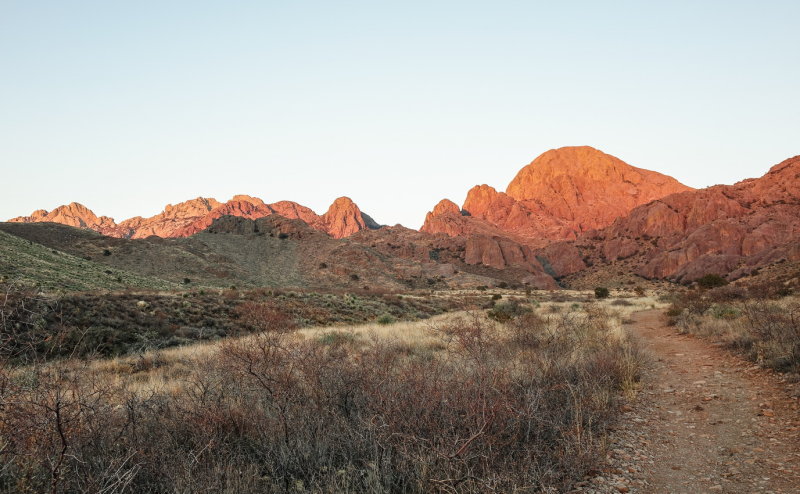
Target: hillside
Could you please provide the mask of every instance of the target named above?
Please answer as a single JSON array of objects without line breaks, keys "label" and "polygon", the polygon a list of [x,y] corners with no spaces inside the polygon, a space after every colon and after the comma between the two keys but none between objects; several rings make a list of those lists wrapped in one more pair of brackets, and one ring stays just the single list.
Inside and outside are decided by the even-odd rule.
[{"label": "hillside", "polygon": [[159,278],[138,274],[116,266],[111,266],[59,250],[0,231],[0,280],[12,280],[35,284],[47,291],[65,292],[103,289],[112,290],[128,287],[150,289],[176,289],[178,284]]},{"label": "hillside", "polygon": [[[227,216],[218,219],[206,230],[186,238],[168,238],[124,239],[100,235],[87,230],[51,223],[0,223],[0,231],[20,245],[29,245],[52,256],[65,256],[74,261],[75,269],[60,269],[60,264],[53,267],[65,284],[76,289],[107,287],[91,283],[84,285],[74,281],[84,275],[79,269],[90,259],[102,274],[106,270],[136,273],[145,279],[156,279],[159,286],[172,287],[180,286],[336,288],[353,290],[473,287],[483,285],[494,285],[504,278],[501,270],[484,269],[477,273],[463,271],[444,261],[416,259],[394,255],[361,242],[334,238],[309,226],[303,222],[272,215],[256,220]],[[7,264],[18,271],[39,272],[42,268],[27,257],[14,257],[13,252],[9,258],[18,260]],[[135,282],[131,286],[145,286],[144,282]],[[553,280],[545,276],[545,281],[555,286]]]}]

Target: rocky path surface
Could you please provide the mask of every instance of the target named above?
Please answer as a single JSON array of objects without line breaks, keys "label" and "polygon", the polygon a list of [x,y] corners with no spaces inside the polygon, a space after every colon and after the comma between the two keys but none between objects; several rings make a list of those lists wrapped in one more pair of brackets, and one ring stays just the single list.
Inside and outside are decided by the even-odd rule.
[{"label": "rocky path surface", "polygon": [[575,492],[598,493],[800,493],[800,386],[779,375],[763,370],[710,342],[690,336],[677,334],[675,329],[664,325],[659,310],[635,313],[628,329],[640,342],[651,360],[643,388],[633,406],[625,406],[622,420],[612,435],[606,464],[577,485]]}]

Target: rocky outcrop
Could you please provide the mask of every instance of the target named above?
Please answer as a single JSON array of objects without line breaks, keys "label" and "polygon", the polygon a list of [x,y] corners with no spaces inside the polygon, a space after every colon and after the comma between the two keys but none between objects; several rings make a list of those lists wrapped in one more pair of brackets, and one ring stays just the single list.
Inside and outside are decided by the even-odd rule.
[{"label": "rocky outcrop", "polygon": [[212,198],[199,197],[194,199],[182,202],[175,205],[168,204],[160,214],[147,218],[137,216],[124,221],[119,224],[119,231],[113,236],[119,236],[125,238],[145,238],[150,236],[167,237],[173,237],[186,236],[179,233],[190,227],[194,223],[209,215],[216,209],[225,205]]},{"label": "rocky outcrop", "polygon": [[499,278],[514,283],[526,283],[533,288],[544,289],[554,289],[559,287],[554,279],[547,274],[531,249],[508,238],[496,235],[450,236],[441,233],[433,234],[409,229],[398,225],[393,227],[385,227],[375,231],[361,231],[347,239],[367,245],[385,255],[404,258],[427,264],[438,264],[437,270],[446,273],[453,270],[464,271],[495,279]]},{"label": "rocky outcrop", "polygon": [[343,197],[336,200],[325,215],[319,216],[311,209],[290,201],[281,201],[269,204],[258,198],[238,194],[224,204],[212,198],[197,198],[174,205],[167,205],[161,213],[148,218],[137,216],[116,224],[113,219],[106,217],[97,217],[91,210],[77,203],[59,207],[49,214],[41,209],[26,217],[13,218],[12,222],[40,222],[45,221],[94,230],[107,235],[122,238],[146,238],[152,236],[167,238],[186,237],[207,229],[219,218],[226,216],[256,219],[274,215],[301,220],[316,230],[323,231],[336,238],[348,236],[360,230],[381,227],[371,218],[362,212],[349,198]]},{"label": "rocky outcrop", "polygon": [[663,174],[631,166],[615,157],[588,146],[562,148],[545,152],[521,170],[509,185],[506,192],[512,198],[523,203],[531,210],[538,210],[549,215],[566,220],[576,231],[600,228],[608,225],[618,217],[625,215],[635,207],[674,193],[690,190],[690,188]]},{"label": "rocky outcrop", "polygon": [[36,210],[29,216],[18,217],[7,220],[10,222],[19,222],[23,223],[40,222],[47,222],[58,223],[74,227],[90,229],[103,233],[114,231],[117,226],[113,219],[105,216],[98,217],[92,211],[81,204],[74,202],[70,204],[58,207],[50,212],[43,210]]},{"label": "rocky outcrop", "polygon": [[730,186],[716,186],[701,190],[674,194],[634,209],[628,216],[618,219],[609,227],[597,233],[591,239],[584,235],[576,244],[597,246],[607,262],[638,255],[639,260],[638,274],[648,278],[665,278],[687,282],[711,273],[736,277],[745,275],[757,268],[782,259],[800,260],[800,249],[796,249],[800,235],[800,157],[794,157],[775,166],[761,178],[746,180]]},{"label": "rocky outcrop", "polygon": [[[486,185],[474,186],[468,193],[461,211],[441,203],[427,215],[423,230],[432,233],[442,232],[451,235],[470,235],[486,231],[485,225],[489,225],[508,235],[524,239],[529,245],[541,247],[554,240],[573,239],[583,232],[607,226],[618,217],[625,215],[637,206],[673,193],[691,190],[670,177],[631,166],[616,158],[588,146],[562,148],[545,152],[517,173],[504,193]],[[458,220],[460,213],[479,221]]]},{"label": "rocky outcrop", "polygon": [[556,242],[536,251],[536,257],[539,262],[547,274],[558,278],[570,275],[579,272],[587,267],[579,251],[572,242]]},{"label": "rocky outcrop", "polygon": [[362,213],[356,204],[349,197],[340,197],[334,201],[327,211],[321,218],[321,222],[327,232],[334,238],[342,238],[347,237],[359,231],[367,229],[375,229],[380,227],[370,217]]}]

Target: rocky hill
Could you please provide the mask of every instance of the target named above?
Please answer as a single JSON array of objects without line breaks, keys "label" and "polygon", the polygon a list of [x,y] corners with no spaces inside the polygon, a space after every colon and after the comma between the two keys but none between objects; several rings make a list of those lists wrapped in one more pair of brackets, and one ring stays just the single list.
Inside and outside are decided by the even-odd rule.
[{"label": "rocky hill", "polygon": [[518,172],[503,193],[487,185],[477,185],[470,190],[462,207],[448,200],[441,201],[427,216],[421,231],[432,233],[445,233],[449,235],[500,234],[535,247],[541,247],[555,240],[574,239],[584,231],[609,226],[616,218],[628,214],[633,208],[673,193],[692,190],[670,177],[629,165],[619,159],[588,146],[561,148],[545,152]]},{"label": "rocky hill", "polygon": [[624,262],[630,271],[642,277],[688,282],[707,274],[719,274],[735,279],[756,273],[765,266],[780,262],[800,260],[800,155],[774,166],[762,178],[746,180],[733,185],[720,185],[704,189],[673,194],[638,207],[606,228],[596,231],[588,231],[575,241],[551,245],[538,254],[554,265],[563,266],[555,276],[570,275],[582,269],[577,260],[592,266]]},{"label": "rocky hill", "polygon": [[237,195],[225,203],[209,198],[200,197],[174,205],[167,205],[161,213],[148,218],[137,216],[118,223],[106,216],[99,217],[83,205],[76,203],[58,207],[51,212],[37,210],[30,215],[10,219],[9,222],[26,223],[49,222],[93,230],[104,235],[122,238],[143,238],[154,236],[165,238],[188,237],[209,227],[215,219],[225,216],[232,216],[254,219],[274,215],[301,220],[310,226],[335,238],[342,238],[364,229],[380,227],[374,220],[362,212],[352,200],[346,197],[337,198],[324,215],[318,215],[311,209],[291,201],[284,201],[268,204],[260,199],[245,195]]},{"label": "rocky hill", "polygon": [[[474,288],[481,285],[494,286],[510,279],[511,271],[464,264],[456,246],[451,253],[408,242],[407,246],[416,245],[419,255],[403,254],[376,245],[365,230],[347,238],[337,239],[299,220],[273,214],[256,220],[234,216],[223,216],[214,220],[208,228],[189,237],[128,239],[101,235],[90,230],[51,223],[0,223],[1,240],[9,240],[1,247],[0,277],[25,279],[47,287],[124,288],[128,286],[259,287],[334,288],[352,290],[398,290],[427,288]],[[79,283],[85,268],[99,274],[102,282]],[[540,272],[537,281],[543,287],[556,288],[555,280]],[[49,259],[41,260],[40,252],[57,259],[70,259],[69,271]],[[33,257],[27,250],[38,253]]]}]

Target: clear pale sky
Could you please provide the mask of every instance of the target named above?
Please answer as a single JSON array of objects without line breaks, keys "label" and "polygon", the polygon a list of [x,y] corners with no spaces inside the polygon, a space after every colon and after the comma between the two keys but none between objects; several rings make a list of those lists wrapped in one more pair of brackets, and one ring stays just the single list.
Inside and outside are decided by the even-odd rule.
[{"label": "clear pale sky", "polygon": [[771,166],[800,152],[800,1],[555,2],[509,1],[236,1],[0,1],[0,219],[77,201],[116,220],[158,213],[164,205],[203,195],[223,201],[240,192],[269,201],[295,200],[322,214],[336,197],[347,194],[380,223],[419,227],[426,212],[443,196],[461,203],[471,185],[487,183],[502,190],[521,167],[549,148],[588,144],[640,167],[667,173],[697,188],[762,175]]}]

